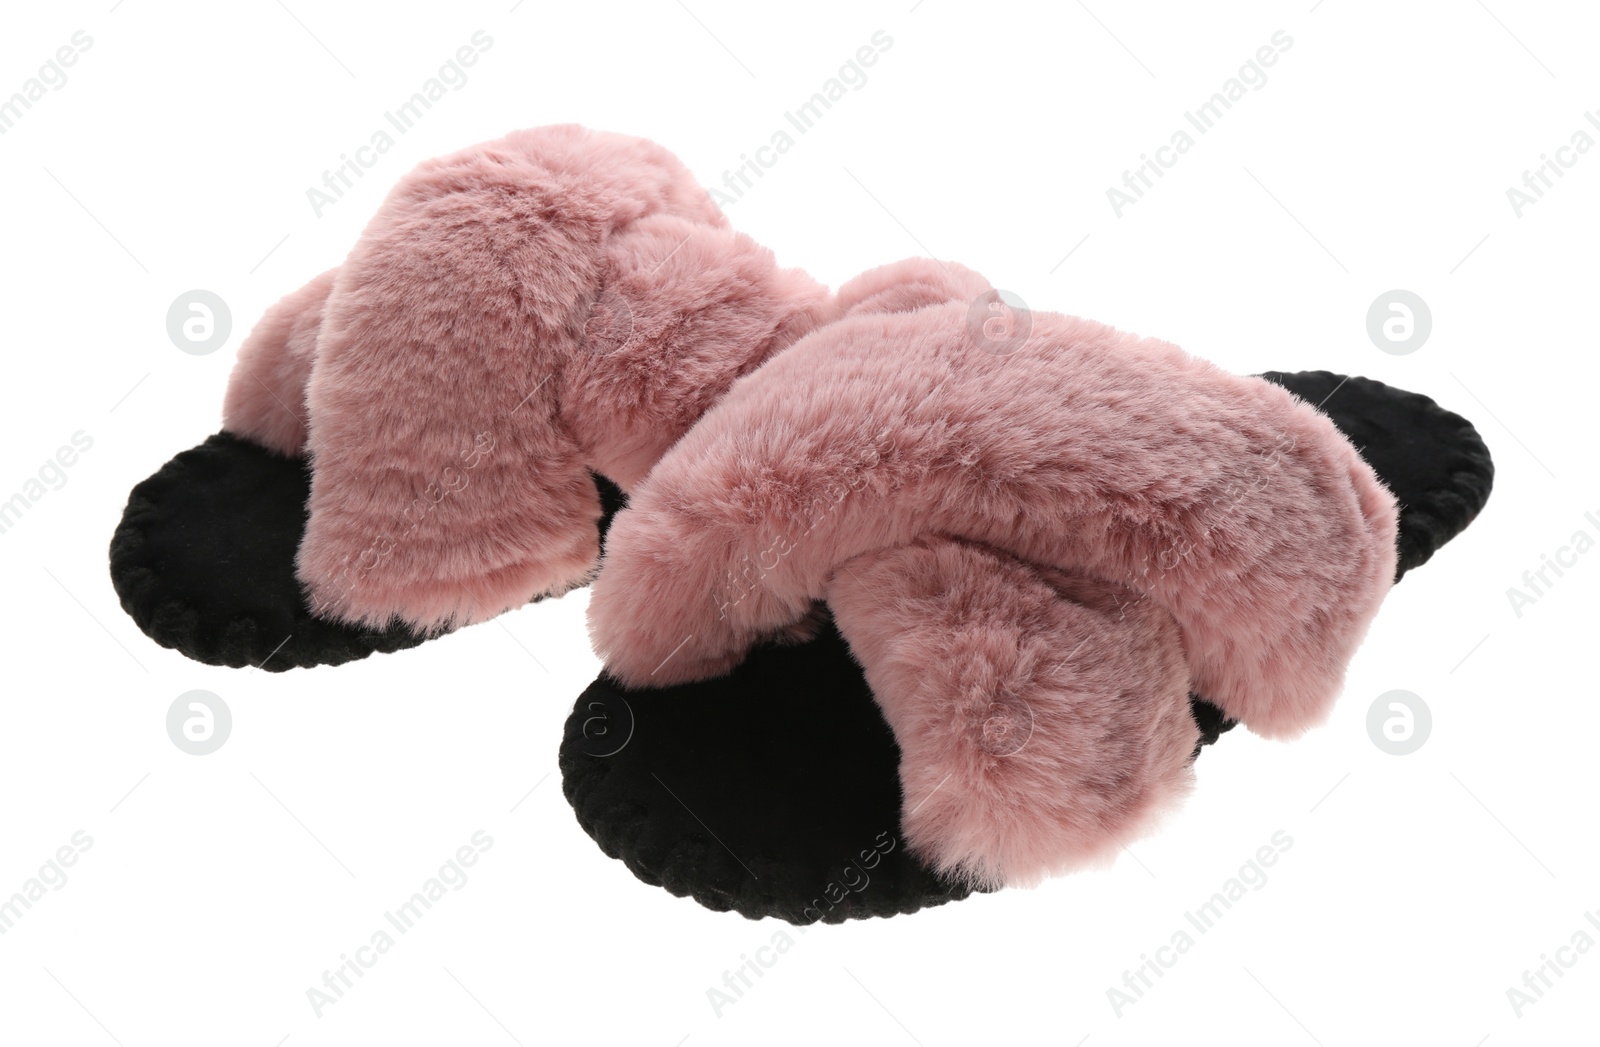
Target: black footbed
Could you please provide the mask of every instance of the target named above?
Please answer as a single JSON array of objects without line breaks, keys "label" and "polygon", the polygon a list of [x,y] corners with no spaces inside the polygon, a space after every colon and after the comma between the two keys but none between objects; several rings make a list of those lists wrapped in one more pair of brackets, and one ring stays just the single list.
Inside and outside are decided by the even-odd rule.
[{"label": "black footbed", "polygon": [[[582,694],[566,724],[559,757],[564,792],[581,825],[608,855],[621,860],[640,879],[718,911],[735,911],[752,919],[771,916],[798,924],[900,914],[966,897],[970,890],[933,875],[907,854],[900,837],[899,751],[845,642],[825,618],[819,635],[805,644],[760,646],[728,677],[664,689],[627,689],[603,675]],[[1489,452],[1470,423],[1424,397],[1370,380],[1317,372],[1263,374],[1329,415],[1394,493],[1401,507],[1398,577],[1425,561],[1472,520],[1487,500],[1494,473]],[[1196,695],[1190,701],[1201,735],[1195,754],[1233,726],[1219,708]]]},{"label": "black footbed", "polygon": [[[111,578],[125,610],[151,639],[203,663],[236,667],[254,666],[270,671],[341,663],[418,645],[424,639],[399,624],[380,631],[312,617],[295,574],[295,556],[306,525],[311,471],[307,460],[279,455],[225,431],[178,455],[133,490],[110,546]],[[601,532],[624,501],[621,491],[602,477],[595,477],[605,511]]]}]

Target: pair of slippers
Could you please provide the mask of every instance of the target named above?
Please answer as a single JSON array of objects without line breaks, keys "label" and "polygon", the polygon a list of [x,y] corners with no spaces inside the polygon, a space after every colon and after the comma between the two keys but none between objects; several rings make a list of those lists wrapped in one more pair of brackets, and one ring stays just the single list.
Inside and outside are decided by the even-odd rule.
[{"label": "pair of slippers", "polygon": [[734,230],[671,153],[640,139],[563,126],[526,131],[421,165],[393,190],[345,263],[277,303],[244,341],[226,394],[223,429],[134,488],[111,545],[111,574],[126,612],[157,642],[206,663],[282,671],[387,653],[591,582],[590,631],[607,669],[577,700],[559,750],[565,793],[585,831],[640,878],[718,910],[805,923],[901,913],[1070,870],[1112,855],[1191,789],[1196,755],[1237,722],[1266,737],[1291,738],[1324,718],[1386,589],[1463,529],[1485,505],[1493,474],[1488,450],[1470,424],[1421,395],[1322,371],[1233,376],[1168,344],[1058,313],[1013,314],[981,276],[957,264],[913,259],[871,270],[832,292]]}]

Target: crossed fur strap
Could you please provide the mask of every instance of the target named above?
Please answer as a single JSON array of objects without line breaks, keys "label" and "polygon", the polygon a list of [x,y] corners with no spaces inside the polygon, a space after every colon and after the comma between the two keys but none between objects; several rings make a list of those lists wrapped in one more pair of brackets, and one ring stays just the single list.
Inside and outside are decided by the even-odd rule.
[{"label": "crossed fur strap", "polygon": [[[723,675],[760,642],[803,626],[814,601],[827,601],[900,746],[907,840],[935,868],[985,886],[1027,882],[1110,855],[1188,789],[1198,732],[1187,699],[1193,689],[1263,736],[1294,736],[1327,715],[1351,657],[1395,576],[1397,508],[1388,491],[1330,420],[1274,383],[1231,375],[1172,346],[1064,315],[1034,313],[1026,345],[1003,355],[987,352],[969,333],[966,301],[847,318],[813,332],[738,383],[654,468],[614,523],[589,609],[592,637],[611,674],[627,686],[664,686]],[[997,700],[1016,710],[995,728]]]}]

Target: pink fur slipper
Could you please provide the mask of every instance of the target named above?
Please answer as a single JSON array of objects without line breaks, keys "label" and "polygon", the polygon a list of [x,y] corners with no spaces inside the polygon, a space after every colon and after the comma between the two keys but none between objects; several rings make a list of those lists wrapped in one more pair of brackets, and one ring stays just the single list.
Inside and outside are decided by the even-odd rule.
[{"label": "pink fur slipper", "polygon": [[204,662],[275,670],[346,660],[405,646],[585,583],[597,565],[603,523],[655,462],[735,380],[836,313],[833,295],[803,273],[778,267],[770,251],[735,232],[673,155],[641,139],[562,126],[525,131],[423,164],[395,187],[346,261],[273,306],[244,342],[224,401],[223,430],[135,488],[111,546],[112,577],[127,611],[156,641]]},{"label": "pink fur slipper", "polygon": [[[742,379],[659,461],[614,521],[588,615],[607,673],[579,702],[562,753],[568,795],[587,830],[643,877],[717,908],[803,921],[903,911],[975,890],[1023,884],[1110,858],[1185,796],[1197,748],[1236,721],[1269,738],[1293,738],[1324,719],[1388,587],[1471,520],[1486,499],[1493,467],[1471,425],[1418,396],[1324,373],[1239,378],[1165,343],[1062,314],[1032,313],[1027,339],[999,354],[972,327],[988,285],[961,267],[924,263],[872,272],[841,292],[842,318],[805,336]],[[619,717],[635,741],[612,752]],[[852,684],[846,661],[858,663],[867,687]]]}]

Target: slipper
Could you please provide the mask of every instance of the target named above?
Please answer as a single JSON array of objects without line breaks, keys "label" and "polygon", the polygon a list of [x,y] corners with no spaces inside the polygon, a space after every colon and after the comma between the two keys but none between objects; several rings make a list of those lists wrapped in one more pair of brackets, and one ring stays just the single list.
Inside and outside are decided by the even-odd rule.
[{"label": "slipper", "polygon": [[135,487],[109,548],[112,579],[125,610],[153,640],[204,663],[275,670],[343,662],[404,647],[586,583],[598,565],[601,534],[623,495],[735,379],[838,312],[833,294],[802,272],[778,268],[770,251],[732,230],[707,193],[669,152],[647,141],[569,125],[520,132],[419,166],[393,190],[347,260],[273,306],[242,345],[226,396],[222,430]]},{"label": "slipper", "polygon": [[[1462,530],[1485,504],[1493,476],[1489,453],[1470,424],[1423,396],[1322,371],[1231,377],[1162,343],[1135,340],[1072,318],[1032,314],[1034,355],[988,362],[960,342],[965,303],[829,328],[801,342],[737,386],[656,468],[615,522],[589,616],[608,671],[578,699],[560,749],[564,790],[583,829],[641,879],[714,909],[805,924],[902,913],[1106,860],[1184,795],[1198,750],[1238,722],[1268,737],[1293,737],[1326,716],[1348,661],[1388,586]],[[1089,538],[1061,541],[1049,523],[1069,518]],[[1039,434],[1088,433],[1079,451]]]}]

